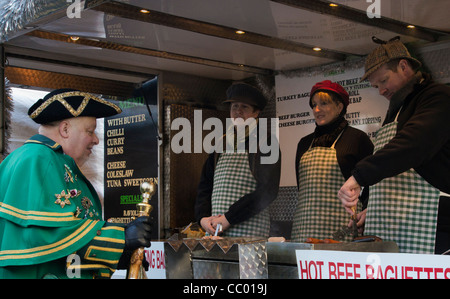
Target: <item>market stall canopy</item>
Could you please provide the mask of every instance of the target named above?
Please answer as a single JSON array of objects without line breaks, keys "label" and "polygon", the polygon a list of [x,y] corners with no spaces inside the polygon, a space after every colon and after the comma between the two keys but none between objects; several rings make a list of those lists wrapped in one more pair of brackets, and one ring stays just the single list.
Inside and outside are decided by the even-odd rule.
[{"label": "market stall canopy", "polygon": [[131,83],[143,82],[151,74],[167,71],[225,80],[240,80],[257,75],[268,75],[327,64],[364,58],[375,46],[370,39],[373,35],[386,40],[399,35],[403,42],[417,45],[448,42],[450,35],[449,0],[338,0],[334,1],[308,0],[158,0],[89,1],[71,0],[17,0],[4,3],[0,13],[0,40],[4,44],[8,67],[12,67],[96,77],[102,71],[102,78]]}]

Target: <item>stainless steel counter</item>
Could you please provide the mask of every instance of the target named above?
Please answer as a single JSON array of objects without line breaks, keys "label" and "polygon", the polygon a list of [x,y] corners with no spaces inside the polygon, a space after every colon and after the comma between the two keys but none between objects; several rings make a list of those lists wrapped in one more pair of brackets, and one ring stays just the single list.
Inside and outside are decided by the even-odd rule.
[{"label": "stainless steel counter", "polygon": [[326,250],[372,252],[398,252],[398,246],[393,242],[368,242],[356,243],[352,242],[332,244],[317,244],[284,242],[280,243],[269,242],[265,239],[251,238],[225,238],[219,241],[196,239],[168,240],[164,243],[166,266],[166,274],[168,279],[209,279],[245,279],[249,278],[258,279],[294,279],[298,278],[296,255],[296,250]]}]

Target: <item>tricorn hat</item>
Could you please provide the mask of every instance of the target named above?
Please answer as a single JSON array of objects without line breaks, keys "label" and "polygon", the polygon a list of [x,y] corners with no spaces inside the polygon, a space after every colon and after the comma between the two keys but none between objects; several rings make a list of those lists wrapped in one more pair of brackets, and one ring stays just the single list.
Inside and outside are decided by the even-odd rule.
[{"label": "tricorn hat", "polygon": [[255,106],[260,110],[263,110],[267,103],[267,100],[261,92],[256,88],[248,84],[244,83],[235,83],[228,88],[226,92],[227,99],[223,103],[236,102],[242,102],[250,105]]},{"label": "tricorn hat", "polygon": [[69,118],[84,116],[89,116],[99,118],[111,116],[121,113],[122,111],[118,106],[105,100],[96,97],[89,93],[71,89],[58,89],[49,93],[42,99],[40,99],[29,108],[28,114],[32,120],[39,124],[44,124]]},{"label": "tricorn hat", "polygon": [[384,41],[377,38],[374,36],[372,37],[372,41],[380,45],[368,55],[366,59],[365,66],[365,73],[361,79],[362,82],[369,77],[372,73],[379,69],[382,65],[391,61],[395,59],[403,58],[409,60],[413,67],[416,71],[421,65],[421,62],[411,56],[409,52],[405,46],[400,40],[399,36],[393,38],[388,41]]}]

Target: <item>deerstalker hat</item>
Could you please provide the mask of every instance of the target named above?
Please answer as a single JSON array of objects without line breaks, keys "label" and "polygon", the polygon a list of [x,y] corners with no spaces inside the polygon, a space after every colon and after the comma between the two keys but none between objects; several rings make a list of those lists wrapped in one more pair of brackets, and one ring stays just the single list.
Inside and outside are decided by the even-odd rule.
[{"label": "deerstalker hat", "polygon": [[412,57],[411,55],[405,46],[400,40],[399,36],[393,38],[388,41],[384,41],[377,38],[374,36],[372,37],[372,41],[380,45],[368,55],[366,59],[365,66],[365,73],[361,79],[362,82],[369,77],[372,73],[379,69],[382,65],[391,61],[395,59],[403,58],[408,60],[412,65],[414,70],[416,70],[422,65],[420,61]]}]

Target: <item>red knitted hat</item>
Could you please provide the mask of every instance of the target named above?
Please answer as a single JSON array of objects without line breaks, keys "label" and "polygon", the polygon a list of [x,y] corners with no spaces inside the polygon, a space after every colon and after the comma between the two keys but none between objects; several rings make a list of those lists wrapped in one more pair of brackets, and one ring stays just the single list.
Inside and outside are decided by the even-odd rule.
[{"label": "red knitted hat", "polygon": [[317,83],[312,87],[310,94],[310,107],[311,105],[311,100],[314,94],[318,91],[330,91],[337,94],[346,108],[349,104],[349,95],[347,91],[340,85],[329,80],[325,80]]}]

